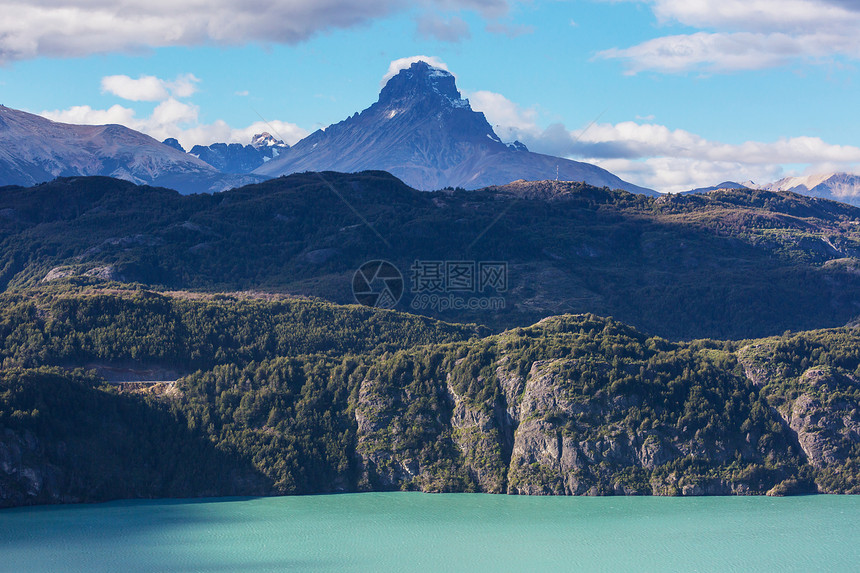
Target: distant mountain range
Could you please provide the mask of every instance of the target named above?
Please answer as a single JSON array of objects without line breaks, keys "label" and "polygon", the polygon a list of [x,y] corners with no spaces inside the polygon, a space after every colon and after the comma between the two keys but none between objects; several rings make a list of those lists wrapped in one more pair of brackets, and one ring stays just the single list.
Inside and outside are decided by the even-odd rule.
[{"label": "distant mountain range", "polygon": [[64,124],[11,108],[0,107],[0,185],[33,185],[61,176],[104,175],[144,184],[173,188],[183,193],[216,192],[295,172],[328,170],[347,172],[385,169],[416,189],[431,190],[449,187],[473,189],[520,180],[546,180],[583,181],[589,184],[656,196],[654,191],[631,184],[594,165],[530,152],[521,142],[503,143],[482,114],[474,111],[456,88],[453,74],[418,61],[389,80],[375,104],[345,120],[314,133],[291,147],[267,132],[257,135],[250,145],[235,143],[214,143],[208,146],[196,145],[188,152],[173,137],[162,142],[120,125],[91,126]]},{"label": "distant mountain range", "polygon": [[496,134],[482,113],[474,111],[457,89],[453,74],[422,62],[416,62],[390,79],[381,91],[378,101],[363,111],[325,129],[316,131],[273,160],[262,165],[253,173],[271,177],[298,172],[329,170],[347,172],[382,170],[390,172],[414,188],[428,190],[450,187],[472,189],[508,183],[518,179],[584,181],[590,184],[652,195],[657,192],[631,184],[594,165],[530,152],[519,141],[507,145]]},{"label": "distant mountain range", "polygon": [[[382,89],[376,102],[361,112],[306,137],[291,147],[268,132],[255,135],[250,144],[220,143],[197,145],[187,152],[175,138],[159,141],[121,125],[90,126],[59,123],[34,114],[0,106],[0,185],[26,186],[49,181],[57,177],[103,175],[142,184],[172,188],[184,193],[218,192],[284,175],[308,171],[358,172],[368,170],[388,171],[419,191],[459,187],[471,190],[523,180],[548,180],[575,181],[654,196],[658,192],[632,184],[595,165],[531,152],[521,142],[502,142],[482,113],[474,111],[458,91],[453,74],[419,60],[392,77]],[[705,193],[721,189],[755,189],[792,192],[860,206],[860,175],[838,172],[786,178],[768,184],[728,181],[712,186],[693,189],[682,194]]]},{"label": "distant mountain range", "polygon": [[803,195],[833,200],[854,205],[860,207],[860,175],[841,172],[818,174],[799,177],[788,177],[769,184],[757,184],[750,181],[742,183],[726,181],[714,186],[695,189],[683,193],[704,193],[720,189],[756,189],[774,191],[787,191]]},{"label": "distant mountain range", "polygon": [[801,177],[789,177],[760,187],[760,188],[773,191],[789,191],[809,196],[830,199],[860,206],[860,175],[841,172],[820,174]]},{"label": "distant mountain range", "polygon": [[0,185],[31,185],[51,180],[60,176],[105,175],[130,181],[135,183],[170,187],[184,193],[221,191],[262,180],[259,176],[226,174],[203,161],[141,133],[119,125],[90,126],[58,123],[36,115],[0,106]]},{"label": "distant mountain range", "polygon": [[[276,138],[267,132],[255,135],[249,145],[244,145],[237,143],[215,143],[208,146],[196,145],[188,153],[209,164],[224,173],[249,173],[291,147],[284,142]],[[175,138],[168,138],[164,143],[184,152],[186,151]]]}]

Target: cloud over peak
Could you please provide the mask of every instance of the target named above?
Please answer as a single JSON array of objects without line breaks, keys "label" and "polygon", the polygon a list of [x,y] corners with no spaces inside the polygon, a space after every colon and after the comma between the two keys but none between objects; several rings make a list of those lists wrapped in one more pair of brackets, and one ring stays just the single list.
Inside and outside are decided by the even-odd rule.
[{"label": "cloud over peak", "polygon": [[436,68],[450,72],[447,64],[437,57],[433,56],[419,55],[396,59],[390,62],[387,72],[383,77],[380,83],[381,87],[385,85],[391,78],[398,74],[401,70],[409,68],[413,63],[422,61]]}]

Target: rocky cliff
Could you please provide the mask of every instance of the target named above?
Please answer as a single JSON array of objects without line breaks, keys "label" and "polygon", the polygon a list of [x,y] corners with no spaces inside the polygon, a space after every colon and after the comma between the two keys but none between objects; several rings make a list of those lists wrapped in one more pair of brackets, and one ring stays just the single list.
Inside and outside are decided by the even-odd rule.
[{"label": "rocky cliff", "polygon": [[[408,315],[307,301],[135,292],[59,293],[53,284],[40,296],[5,295],[0,321],[0,506],[99,500],[121,497],[175,497],[405,490],[553,495],[670,495],[860,493],[860,330],[851,328],[814,331],[740,343],[708,340],[680,343],[649,336],[619,322],[591,315],[564,315],[490,336],[470,326],[450,325]],[[194,372],[170,383],[107,384],[96,371],[70,370],[74,364],[155,364],[174,372]]]},{"label": "rocky cliff", "polygon": [[[683,495],[764,493],[783,480],[796,477],[802,450],[781,418],[757,392],[750,381],[725,368],[733,361],[731,353],[710,349],[680,352],[674,344],[653,352],[647,347],[662,343],[611,323],[595,322],[587,318],[550,319],[520,334],[506,333],[479,353],[468,353],[420,382],[434,401],[431,410],[415,412],[416,368],[401,393],[381,392],[389,386],[371,373],[362,383],[357,406],[359,454],[385,486],[437,490],[469,488],[479,491],[537,495],[585,495],[628,494]],[[440,484],[433,452],[405,439],[405,435],[432,436],[434,445],[455,452],[444,459],[455,462],[446,472],[450,479]],[[599,327],[616,337],[615,348],[628,348],[632,355],[603,350],[584,353],[580,350],[602,339],[587,330]],[[840,455],[828,459],[823,467],[844,462],[851,454],[843,448]]]}]

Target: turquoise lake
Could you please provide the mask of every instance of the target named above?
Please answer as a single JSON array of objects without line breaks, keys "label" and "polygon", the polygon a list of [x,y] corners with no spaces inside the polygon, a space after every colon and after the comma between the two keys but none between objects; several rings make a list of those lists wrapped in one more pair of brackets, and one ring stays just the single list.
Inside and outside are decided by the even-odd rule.
[{"label": "turquoise lake", "polygon": [[471,494],[373,493],[318,496],[240,499],[127,501],[102,504],[27,508],[0,511],[0,571],[84,571],[88,572],[179,571],[225,572],[233,571],[597,571],[860,571],[860,496],[657,498],[610,497],[606,498],[529,497]]}]

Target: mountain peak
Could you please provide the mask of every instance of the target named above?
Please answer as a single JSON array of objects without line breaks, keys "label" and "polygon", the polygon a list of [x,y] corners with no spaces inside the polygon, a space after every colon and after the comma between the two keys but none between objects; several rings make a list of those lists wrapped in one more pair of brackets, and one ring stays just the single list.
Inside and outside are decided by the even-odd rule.
[{"label": "mountain peak", "polygon": [[423,61],[412,62],[410,68],[404,68],[387,82],[380,93],[379,102],[384,104],[393,103],[401,103],[405,100],[411,101],[442,98],[444,102],[454,107],[470,109],[468,100],[463,99],[455,83],[455,77],[450,72],[433,66]]},{"label": "mountain peak", "polygon": [[280,147],[288,147],[285,142],[276,138],[268,132],[264,132],[259,134],[255,134],[252,139],[250,145],[256,149],[263,147],[271,147],[275,146]]},{"label": "mountain peak", "polygon": [[504,144],[481,111],[474,111],[456,87],[454,75],[419,58],[403,68],[392,67],[376,102],[361,112],[313,133],[254,171],[255,174],[274,177],[284,174],[306,171],[343,171],[386,170],[417,189],[429,190],[456,187],[475,189],[490,185],[505,184],[518,179],[543,180],[557,177],[570,181],[584,181],[599,186],[609,186],[639,192],[650,191],[625,182],[608,172],[592,165],[530,152],[522,143]]},{"label": "mountain peak", "polygon": [[164,139],[162,143],[184,153],[187,151],[184,148],[176,138],[170,138]]}]

